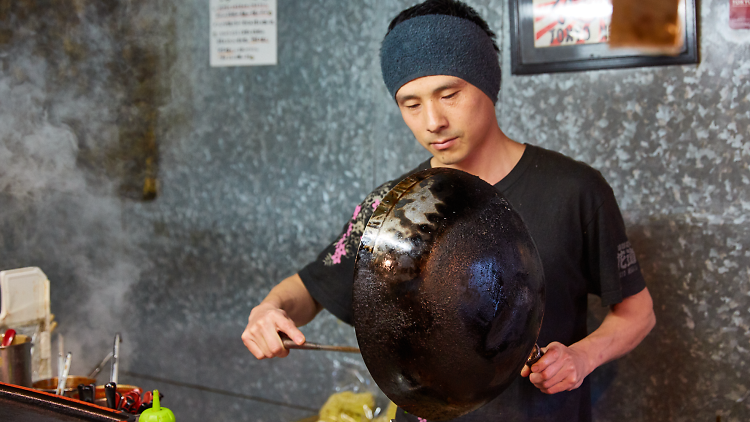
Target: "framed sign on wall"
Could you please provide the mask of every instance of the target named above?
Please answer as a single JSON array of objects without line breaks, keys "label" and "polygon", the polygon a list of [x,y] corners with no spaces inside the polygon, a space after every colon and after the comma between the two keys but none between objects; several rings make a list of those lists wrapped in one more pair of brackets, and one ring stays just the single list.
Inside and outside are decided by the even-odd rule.
[{"label": "framed sign on wall", "polygon": [[679,10],[680,27],[683,32],[683,42],[677,55],[655,55],[645,53],[641,50],[620,48],[612,49],[609,45],[609,27],[612,15],[612,0],[510,0],[511,74],[532,74],[663,65],[698,63],[695,0],[684,0]]}]

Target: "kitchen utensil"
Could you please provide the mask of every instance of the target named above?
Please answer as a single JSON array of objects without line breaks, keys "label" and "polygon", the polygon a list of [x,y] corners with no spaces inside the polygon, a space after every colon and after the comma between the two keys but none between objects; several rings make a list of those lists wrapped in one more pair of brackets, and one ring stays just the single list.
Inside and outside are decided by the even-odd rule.
[{"label": "kitchen utensil", "polygon": [[352,353],[360,353],[360,349],[355,347],[346,346],[342,346],[324,345],[315,343],[307,342],[307,341],[301,345],[296,344],[296,343],[283,333],[279,333],[283,344],[286,349],[294,349],[315,350],[332,351]]},{"label": "kitchen utensil", "polygon": [[111,371],[110,382],[115,384],[118,382],[119,362],[119,350],[121,339],[120,333],[116,333],[113,348],[112,364]]},{"label": "kitchen utensil", "polygon": [[0,344],[0,347],[5,347],[10,346],[15,338],[16,334],[16,330],[8,328],[5,332],[3,336],[2,341]]},{"label": "kitchen utensil", "polygon": [[77,388],[78,392],[78,399],[85,402],[90,403],[94,403],[95,397],[95,385],[93,384],[85,385],[80,383]]},{"label": "kitchen utensil", "polygon": [[104,387],[104,392],[105,394],[107,407],[111,409],[118,409],[119,403],[121,396],[117,391],[117,385],[113,382],[108,382]]},{"label": "kitchen utensil", "polygon": [[[106,395],[105,393],[106,389],[106,385],[97,385],[95,388],[95,398],[94,403],[103,407],[107,407]],[[116,388],[116,392],[121,396],[122,396],[132,391],[136,391],[140,394],[144,394],[141,388],[136,386],[125,384],[117,384]]]},{"label": "kitchen utensil", "polygon": [[353,296],[354,326],[364,362],[381,390],[396,404],[413,415],[435,421],[455,418],[481,407],[502,392],[517,376],[530,355],[540,330],[544,308],[544,273],[536,247],[521,218],[493,186],[465,172],[446,168],[436,168],[414,174],[399,183],[384,197],[367,224],[356,257]]},{"label": "kitchen utensil", "polygon": [[58,354],[58,366],[57,377],[58,379],[62,378],[62,374],[64,367],[65,354],[64,349],[64,338],[62,334],[57,334]]},{"label": "kitchen utensil", "polygon": [[544,356],[544,352],[541,349],[537,344],[534,344],[532,351],[528,357],[526,362],[526,366],[527,366],[531,369],[532,366]]},{"label": "kitchen utensil", "polygon": [[108,353],[108,354],[91,372],[89,375],[90,378],[96,378],[96,377],[101,371],[106,364],[112,359],[114,351],[112,351]]},{"label": "kitchen utensil", "polygon": [[128,413],[134,413],[127,410],[129,409],[134,405],[134,401],[133,401],[132,397],[127,397],[123,396],[120,400],[118,406],[118,410],[128,411]]},{"label": "kitchen utensil", "polygon": [[152,408],[144,410],[140,415],[139,422],[175,422],[175,418],[173,413],[169,408],[160,407],[160,399],[158,390],[154,390]]},{"label": "kitchen utensil", "polygon": [[[78,393],[77,388],[78,384],[93,385],[96,381],[95,379],[81,376],[68,375],[63,392],[63,395],[67,397],[74,397]],[[55,394],[58,384],[58,377],[55,377],[41,380],[39,380],[33,383],[32,388],[42,391],[46,393]]]},{"label": "kitchen utensil", "polygon": [[139,408],[141,404],[142,400],[140,390],[136,390],[123,394],[119,407],[120,409],[129,413],[135,414]]},{"label": "kitchen utensil", "polygon": [[[0,347],[0,382],[8,383],[27,387],[31,387],[32,383],[32,345],[30,337],[20,334],[16,334],[11,344],[7,346]],[[7,337],[3,337],[4,344]],[[4,336],[10,334],[6,332]]]},{"label": "kitchen utensil", "polygon": [[61,377],[58,380],[58,384],[56,390],[56,395],[62,395],[65,387],[71,364],[72,357],[72,353],[68,352],[66,356]]}]

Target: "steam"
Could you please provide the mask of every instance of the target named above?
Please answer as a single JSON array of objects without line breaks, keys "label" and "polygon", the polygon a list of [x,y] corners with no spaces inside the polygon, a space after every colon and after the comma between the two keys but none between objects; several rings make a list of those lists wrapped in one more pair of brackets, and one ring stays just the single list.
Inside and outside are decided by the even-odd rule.
[{"label": "steam", "polygon": [[44,190],[51,190],[63,192],[73,192],[81,188],[84,182],[75,165],[77,147],[74,134],[67,128],[54,126],[48,121],[44,107],[45,97],[44,89],[45,83],[42,73],[45,67],[42,61],[29,59],[22,63],[15,62],[15,76],[2,75],[0,79],[0,98],[6,99],[0,103],[0,173],[0,191],[18,199],[41,199],[41,195]]},{"label": "steam", "polygon": [[[38,266],[49,276],[52,300],[51,307],[59,325],[57,331],[65,334],[65,348],[73,352],[73,367],[70,374],[87,375],[111,347],[115,332],[122,331],[122,317],[127,314],[124,298],[133,284],[139,279],[142,266],[134,233],[125,231],[122,222],[123,203],[115,196],[115,181],[97,179],[95,187],[90,186],[91,174],[78,165],[79,146],[83,142],[105,145],[117,141],[116,131],[110,125],[117,111],[105,91],[82,97],[69,89],[52,86],[45,59],[22,53],[14,57],[9,70],[0,72],[0,148],[0,219],[8,227],[18,226],[23,236],[17,243],[23,246],[20,251],[10,251],[16,259],[0,256],[0,269],[11,269],[8,265]],[[99,135],[90,139],[81,139],[65,121],[85,122],[78,132]],[[123,354],[126,362],[129,348],[128,333],[124,333]]]}]

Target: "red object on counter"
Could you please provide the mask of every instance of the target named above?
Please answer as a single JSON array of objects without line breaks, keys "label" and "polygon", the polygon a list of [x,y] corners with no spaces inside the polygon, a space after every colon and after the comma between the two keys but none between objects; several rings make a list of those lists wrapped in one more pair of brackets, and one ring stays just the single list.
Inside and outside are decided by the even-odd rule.
[{"label": "red object on counter", "polygon": [[120,400],[119,408],[131,414],[135,414],[141,405],[142,401],[141,397],[140,390],[133,390],[123,395]]},{"label": "red object on counter", "polygon": [[16,335],[16,331],[12,329],[7,329],[4,334],[2,342],[0,345],[0,347],[5,347],[10,346],[14,339]]},{"label": "red object on counter", "polygon": [[750,0],[729,0],[730,4],[729,11],[730,11],[729,22],[730,29],[750,29]]}]

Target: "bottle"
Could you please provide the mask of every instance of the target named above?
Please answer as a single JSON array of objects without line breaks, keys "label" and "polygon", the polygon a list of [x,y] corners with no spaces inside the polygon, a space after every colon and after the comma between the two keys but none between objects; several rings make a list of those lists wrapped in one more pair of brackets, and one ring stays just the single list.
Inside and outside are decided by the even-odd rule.
[{"label": "bottle", "polygon": [[152,408],[144,410],[139,417],[139,422],[175,422],[175,417],[172,411],[168,408],[160,407],[159,394],[158,390],[153,390],[153,403]]}]

